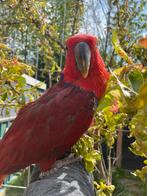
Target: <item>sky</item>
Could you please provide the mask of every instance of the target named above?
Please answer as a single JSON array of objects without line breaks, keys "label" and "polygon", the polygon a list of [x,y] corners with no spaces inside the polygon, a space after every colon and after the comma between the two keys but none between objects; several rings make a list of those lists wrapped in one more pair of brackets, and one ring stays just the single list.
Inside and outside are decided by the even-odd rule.
[{"label": "sky", "polygon": [[107,8],[106,0],[85,0],[85,13],[83,18],[84,20],[82,28],[81,27],[80,32],[85,33],[87,33],[92,34],[97,36],[98,35],[105,36],[106,20],[106,15],[108,11],[108,6]]}]

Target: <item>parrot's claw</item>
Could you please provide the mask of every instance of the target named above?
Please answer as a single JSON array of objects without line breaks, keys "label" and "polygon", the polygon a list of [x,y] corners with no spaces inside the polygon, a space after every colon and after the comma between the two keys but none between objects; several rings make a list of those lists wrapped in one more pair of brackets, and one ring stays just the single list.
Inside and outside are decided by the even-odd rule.
[{"label": "parrot's claw", "polygon": [[59,160],[57,160],[51,169],[45,172],[41,172],[39,178],[42,178],[49,175],[54,173],[55,172],[60,168],[76,162],[79,161],[83,160],[82,159],[82,157],[75,157],[75,155],[74,154],[70,154],[69,156],[63,159]]}]

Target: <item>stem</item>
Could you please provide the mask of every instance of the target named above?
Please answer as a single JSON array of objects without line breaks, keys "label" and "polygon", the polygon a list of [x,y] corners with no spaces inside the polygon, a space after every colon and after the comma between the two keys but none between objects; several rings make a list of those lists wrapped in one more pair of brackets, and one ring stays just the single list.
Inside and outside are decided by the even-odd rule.
[{"label": "stem", "polygon": [[[104,169],[106,176],[108,172],[106,166],[105,161],[103,155],[102,158],[101,158]],[[100,151],[102,155],[102,146],[100,146]]]},{"label": "stem", "polygon": [[107,178],[106,171],[106,167],[104,162],[103,155],[102,151],[101,146],[102,145],[98,144],[98,152],[99,150],[102,156],[101,161],[100,159],[97,163],[97,167],[99,171],[100,177],[101,178],[105,180],[106,182]]},{"label": "stem", "polygon": [[20,93],[12,86],[11,82],[7,81],[7,83],[12,90],[14,92],[19,95],[22,94]]},{"label": "stem", "polygon": [[2,104],[1,102],[0,107],[2,106],[3,107],[11,107],[12,106],[17,107],[19,105],[17,104],[12,104],[6,103]]},{"label": "stem", "polygon": [[109,67],[111,67],[112,61],[114,56],[115,50],[113,49],[109,63],[108,62]]},{"label": "stem", "polygon": [[108,185],[112,184],[112,170],[111,157],[111,150],[112,152],[111,148],[111,146],[108,150],[108,172],[107,183]]}]

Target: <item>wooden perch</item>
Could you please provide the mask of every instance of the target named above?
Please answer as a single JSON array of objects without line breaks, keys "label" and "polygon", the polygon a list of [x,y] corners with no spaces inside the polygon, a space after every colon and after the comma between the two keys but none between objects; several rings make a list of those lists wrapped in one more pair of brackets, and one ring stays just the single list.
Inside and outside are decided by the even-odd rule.
[{"label": "wooden perch", "polygon": [[95,196],[95,192],[94,191],[92,175],[88,174],[83,165],[80,161],[69,164],[65,166],[64,166],[45,176],[40,179],[38,178],[36,181],[32,182],[26,190],[24,196]]}]

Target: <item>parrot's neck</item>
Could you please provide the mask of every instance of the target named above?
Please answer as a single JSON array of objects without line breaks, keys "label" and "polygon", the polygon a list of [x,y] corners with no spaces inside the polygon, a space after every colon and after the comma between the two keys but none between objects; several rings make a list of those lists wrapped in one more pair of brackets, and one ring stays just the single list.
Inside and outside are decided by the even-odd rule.
[{"label": "parrot's neck", "polygon": [[109,73],[107,71],[105,67],[105,65],[97,49],[96,54],[97,55],[92,55],[91,58],[91,64],[88,76],[86,79],[84,79],[79,71],[77,70],[76,65],[75,59],[73,55],[71,55],[67,56],[66,61],[66,65],[63,71],[64,79],[65,82],[68,82],[80,87],[90,92],[93,92],[99,100],[102,97],[105,91],[106,87],[106,83],[109,77]]}]

